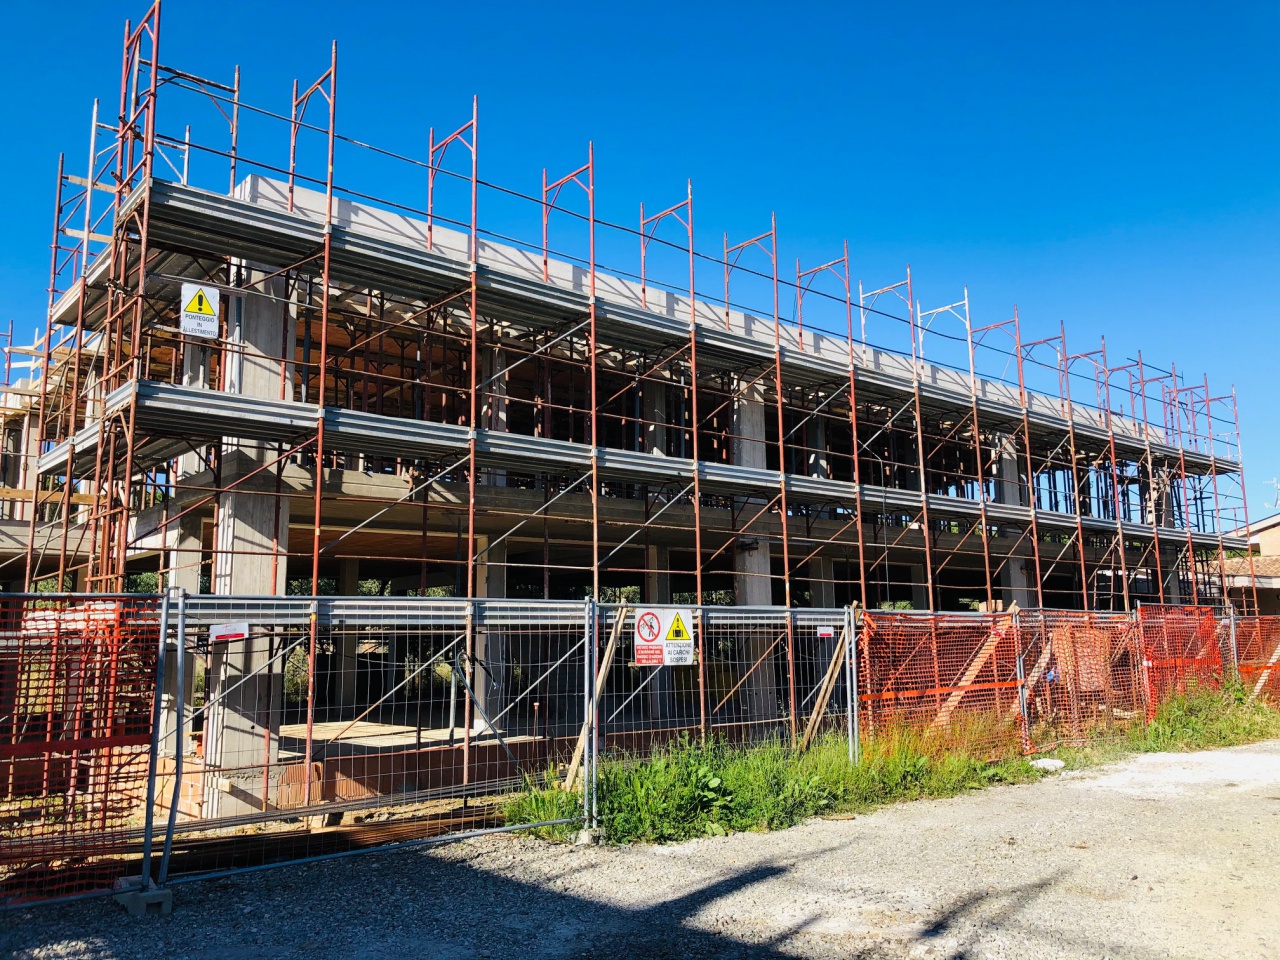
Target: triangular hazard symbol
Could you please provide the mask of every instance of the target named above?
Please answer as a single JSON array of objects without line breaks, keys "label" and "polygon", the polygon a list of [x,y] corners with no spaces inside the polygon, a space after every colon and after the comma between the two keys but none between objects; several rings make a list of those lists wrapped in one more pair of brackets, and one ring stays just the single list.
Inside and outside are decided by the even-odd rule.
[{"label": "triangular hazard symbol", "polygon": [[198,289],[196,293],[185,307],[183,312],[210,316],[216,316],[208,297],[203,290]]},{"label": "triangular hazard symbol", "polygon": [[665,640],[670,641],[686,641],[692,639],[683,621],[681,614],[678,611],[674,616],[666,635]]}]

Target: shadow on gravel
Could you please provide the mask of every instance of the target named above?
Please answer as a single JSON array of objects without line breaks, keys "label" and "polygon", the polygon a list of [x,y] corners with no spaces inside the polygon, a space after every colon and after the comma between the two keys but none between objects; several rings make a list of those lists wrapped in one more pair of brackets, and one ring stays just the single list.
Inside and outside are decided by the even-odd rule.
[{"label": "shadow on gravel", "polygon": [[959,898],[935,917],[932,923],[914,939],[922,945],[931,945],[938,949],[931,955],[950,960],[968,960],[973,956],[969,951],[979,943],[983,929],[999,928],[1011,922],[1013,918],[1045,891],[1067,875],[1068,871],[1058,870],[1034,882],[1002,889],[993,889]]},{"label": "shadow on gravel", "polygon": [[760,866],[675,896],[657,880],[637,877],[634,883],[651,882],[650,905],[640,909],[621,908],[555,890],[555,877],[535,885],[424,853],[405,852],[284,868],[239,877],[175,885],[174,914],[130,920],[112,900],[94,900],[0,914],[0,955],[21,960],[70,957],[86,960],[185,958],[195,960],[314,960],[318,957],[369,960],[461,960],[465,958],[540,960],[558,958],[777,958],[789,957],[770,943],[746,943],[731,930],[708,932],[684,924],[712,902],[788,872],[788,866]]}]

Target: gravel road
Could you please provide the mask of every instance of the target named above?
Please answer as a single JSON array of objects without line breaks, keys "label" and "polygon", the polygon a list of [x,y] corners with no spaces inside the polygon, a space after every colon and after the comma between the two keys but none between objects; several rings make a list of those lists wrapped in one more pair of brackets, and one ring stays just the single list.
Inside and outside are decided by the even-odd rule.
[{"label": "gravel road", "polygon": [[815,820],[789,831],[705,839],[667,847],[573,848],[514,837],[493,837],[423,850],[378,854],[176,887],[173,916],[130,919],[109,900],[0,914],[0,954],[21,958],[191,958],[197,960],[483,958],[651,958],[812,957],[871,958],[1280,958],[1280,740],[1248,747],[1194,754],[1150,754],[1105,767],[951,799],[899,805],[847,820]]}]

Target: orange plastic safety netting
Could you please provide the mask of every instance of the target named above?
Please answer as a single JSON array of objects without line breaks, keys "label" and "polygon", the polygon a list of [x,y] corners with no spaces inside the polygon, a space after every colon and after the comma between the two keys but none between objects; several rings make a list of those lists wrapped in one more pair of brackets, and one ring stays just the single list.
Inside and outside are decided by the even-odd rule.
[{"label": "orange plastic safety netting", "polygon": [[1203,606],[1143,605],[1138,611],[1137,619],[1147,677],[1147,717],[1153,717],[1158,705],[1170,697],[1194,687],[1219,687],[1222,679],[1222,657],[1218,636],[1217,621],[1212,607]]},{"label": "orange plastic safety netting", "polygon": [[1134,622],[1127,615],[1073,611],[1042,610],[1021,612],[1017,619],[1024,655],[1029,735],[1034,749],[1046,749],[1063,742],[1078,742],[1120,733],[1143,720],[1145,703],[1141,669],[1141,654]]},{"label": "orange plastic safety netting", "polygon": [[1280,700],[1280,617],[1276,616],[1241,617],[1235,621],[1235,650],[1240,680],[1247,694],[1253,697],[1266,697],[1273,700]]},{"label": "orange plastic safety netting", "polygon": [[154,598],[40,599],[19,597],[0,602],[0,904],[108,888],[123,875],[124,861],[118,858],[131,850],[144,813],[158,646],[157,602]]},{"label": "orange plastic safety netting", "polygon": [[893,729],[906,728],[930,741],[966,746],[983,755],[1025,747],[1018,663],[1019,645],[1013,616],[1005,614],[942,614],[926,615],[871,611],[863,614],[860,656],[859,700],[865,729],[873,738]]}]

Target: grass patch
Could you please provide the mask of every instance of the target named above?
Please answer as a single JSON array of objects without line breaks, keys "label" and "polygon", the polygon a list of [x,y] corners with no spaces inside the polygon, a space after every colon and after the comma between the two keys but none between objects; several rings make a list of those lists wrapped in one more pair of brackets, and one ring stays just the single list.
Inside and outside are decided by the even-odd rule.
[{"label": "grass patch", "polygon": [[[993,785],[1031,782],[1045,776],[1013,749],[994,759],[990,755],[993,727],[981,718],[959,721],[945,734],[917,727],[883,727],[864,745],[860,764],[850,765],[846,738],[834,732],[819,738],[807,753],[799,754],[784,740],[772,740],[746,746],[684,738],[654,749],[649,755],[611,758],[600,763],[597,794],[600,822],[609,843],[672,842],[703,836],[787,828],[815,815],[867,811],[881,805],[915,799],[949,797]],[[1280,737],[1280,712],[1260,701],[1251,702],[1237,683],[1222,690],[1193,690],[1166,700],[1150,724],[1138,725],[1119,737],[1059,748],[1051,753],[1073,770],[1098,765],[1138,752],[1187,751],[1237,745]],[[559,790],[550,774],[545,780],[528,781],[527,791],[506,803],[507,823],[529,823],[580,816],[581,796]],[[537,830],[538,835],[561,840],[575,831],[568,825]]]},{"label": "grass patch", "polygon": [[1175,696],[1160,706],[1153,721],[1145,727],[1134,731],[1132,740],[1134,749],[1145,752],[1168,751],[1178,752],[1240,745],[1280,736],[1280,712],[1259,700],[1249,701],[1246,691],[1239,683],[1227,684],[1222,691],[1202,689]]},{"label": "grass patch", "polygon": [[511,797],[503,805],[504,822],[508,824],[529,824],[563,820],[577,820],[577,822],[534,828],[529,831],[532,835],[551,840],[566,840],[573,836],[579,827],[583,809],[583,800],[580,792],[566,792],[560,788],[553,773],[549,772],[544,778],[525,777],[525,791]]},{"label": "grass patch", "polygon": [[805,755],[777,739],[742,747],[715,740],[702,743],[686,738],[653,750],[647,757],[612,759],[601,764],[598,790],[599,816],[606,838],[613,843],[678,841],[700,836],[786,828],[818,814],[862,811],[886,803],[925,797],[947,797],[996,783],[1028,782],[1041,775],[1021,757],[992,763],[919,730],[888,730],[864,748],[861,764],[849,764],[847,740],[835,733],[820,738]]},{"label": "grass patch", "polygon": [[1060,748],[1051,754],[1067,763],[1067,769],[1080,769],[1114,761],[1135,753],[1154,752],[1185,752],[1234,746],[1280,737],[1280,711],[1261,700],[1249,700],[1245,689],[1238,683],[1227,683],[1222,690],[1195,689],[1173,696],[1160,705],[1151,723],[1137,725],[1120,737]]}]

